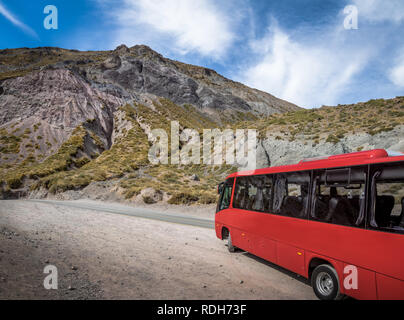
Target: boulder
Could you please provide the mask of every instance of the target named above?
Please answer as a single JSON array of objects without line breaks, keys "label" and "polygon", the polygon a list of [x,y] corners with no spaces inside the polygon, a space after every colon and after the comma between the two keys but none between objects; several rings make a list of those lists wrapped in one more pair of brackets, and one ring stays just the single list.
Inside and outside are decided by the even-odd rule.
[{"label": "boulder", "polygon": [[147,204],[151,204],[156,203],[163,200],[163,192],[159,190],[155,190],[154,188],[147,188],[142,190],[140,195],[145,203]]},{"label": "boulder", "polygon": [[103,64],[104,68],[109,69],[118,69],[121,65],[121,60],[119,56],[118,55],[114,55],[108,58],[107,58]]}]

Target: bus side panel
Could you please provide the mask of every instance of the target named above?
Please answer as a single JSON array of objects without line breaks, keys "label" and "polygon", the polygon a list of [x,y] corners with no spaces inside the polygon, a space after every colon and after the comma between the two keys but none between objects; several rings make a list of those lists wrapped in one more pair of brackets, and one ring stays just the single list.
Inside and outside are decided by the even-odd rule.
[{"label": "bus side panel", "polygon": [[222,237],[222,232],[223,224],[217,222],[217,221],[216,219],[215,226],[216,237],[222,240],[223,240]]},{"label": "bus side panel", "polygon": [[251,253],[266,260],[271,262],[277,264],[277,246],[276,242],[272,240],[265,237],[254,235],[256,234],[251,234],[250,237],[251,241],[250,248],[250,253]]},{"label": "bus side panel", "polygon": [[281,266],[303,276],[306,276],[305,263],[305,245],[304,240],[307,236],[307,229],[308,221],[303,219],[296,219],[275,215],[265,215],[270,216],[270,220],[266,224],[263,220],[259,226],[259,235],[264,236],[271,237],[276,244],[276,263]]},{"label": "bus side panel", "polygon": [[[357,273],[353,272],[348,272],[345,274],[343,274],[343,283],[345,294],[352,297],[356,299],[365,300],[377,300],[376,279],[376,273],[362,268],[356,267]],[[344,270],[352,265],[344,264]],[[357,288],[355,288],[355,281],[357,281]]]},{"label": "bus side panel", "polygon": [[232,244],[238,248],[245,250],[248,250],[248,245],[246,236],[244,231],[234,227],[232,227],[231,226],[230,231],[232,242]]},{"label": "bus side panel", "polygon": [[303,245],[301,247],[306,248],[321,255],[328,256],[340,261],[365,269],[390,276],[404,281],[404,256],[402,248],[404,247],[404,235],[381,232],[324,223],[310,221],[309,226],[307,231],[308,237],[304,237]]},{"label": "bus side panel", "polygon": [[[404,235],[384,232],[367,230],[368,231],[364,231],[363,239],[367,242],[366,246],[370,249],[367,255],[362,256],[363,263],[367,268],[376,272],[382,274],[404,281]],[[404,299],[404,295],[400,298]]]},{"label": "bus side panel", "polygon": [[380,274],[376,274],[376,276],[378,296],[380,300],[403,300],[404,298],[404,281],[402,281],[389,277]]},{"label": "bus side panel", "polygon": [[305,267],[304,254],[304,250],[298,248],[293,246],[278,242],[277,245],[277,264],[291,271],[301,275],[305,277]]},{"label": "bus side panel", "polygon": [[245,223],[248,223],[248,217],[252,218],[249,214],[237,209],[226,209],[216,214],[216,223],[221,225],[227,228],[230,232],[233,245],[241,249],[248,251],[249,249],[249,243],[246,231],[244,227]]}]

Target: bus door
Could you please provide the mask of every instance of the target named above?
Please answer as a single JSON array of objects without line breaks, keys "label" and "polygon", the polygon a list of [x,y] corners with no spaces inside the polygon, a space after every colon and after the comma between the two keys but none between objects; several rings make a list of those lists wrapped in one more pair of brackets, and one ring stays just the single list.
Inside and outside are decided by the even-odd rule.
[{"label": "bus door", "polygon": [[260,176],[238,177],[236,180],[236,184],[233,205],[238,218],[238,225],[240,232],[240,248],[275,263],[276,259],[276,244],[273,238],[270,210],[272,203],[272,178],[269,174]]},{"label": "bus door", "polygon": [[277,242],[277,263],[281,266],[304,276],[305,272],[305,259],[304,240],[308,237],[307,228],[308,221],[307,217],[309,205],[309,196],[311,172],[294,172],[290,173],[275,174],[274,178],[274,190],[273,213],[281,217],[276,217],[275,231]]},{"label": "bus door", "polygon": [[[231,204],[232,194],[234,182],[235,178],[230,178],[225,181],[218,186],[219,199],[216,210],[215,222],[215,226],[217,237],[221,238],[222,227],[230,228],[234,223],[234,218],[231,214]],[[233,238],[233,233],[232,236]]]}]

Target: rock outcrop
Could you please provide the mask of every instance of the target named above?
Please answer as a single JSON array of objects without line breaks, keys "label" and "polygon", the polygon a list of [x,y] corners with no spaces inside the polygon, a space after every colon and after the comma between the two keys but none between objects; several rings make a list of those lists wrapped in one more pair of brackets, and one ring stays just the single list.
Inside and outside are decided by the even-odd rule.
[{"label": "rock outcrop", "polygon": [[393,131],[383,132],[372,136],[372,135],[365,133],[350,134],[335,143],[331,142],[325,142],[317,145],[315,141],[309,138],[299,138],[294,141],[284,140],[280,140],[273,137],[260,140],[257,146],[257,159],[256,168],[263,168],[271,166],[277,166],[298,163],[300,160],[333,155],[355,152],[364,150],[383,149],[394,151],[404,152],[404,125],[396,127]]}]

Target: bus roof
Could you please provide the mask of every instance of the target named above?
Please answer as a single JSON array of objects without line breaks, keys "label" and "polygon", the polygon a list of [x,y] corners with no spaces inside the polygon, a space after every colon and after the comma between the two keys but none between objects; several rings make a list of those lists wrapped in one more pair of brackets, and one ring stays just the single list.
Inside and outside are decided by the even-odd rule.
[{"label": "bus roof", "polygon": [[337,155],[301,160],[298,164],[280,166],[246,171],[236,172],[229,175],[228,178],[239,176],[261,175],[266,174],[309,170],[330,168],[362,165],[367,164],[389,162],[404,161],[404,153],[388,151],[383,149],[376,149],[374,150],[357,152]]}]

